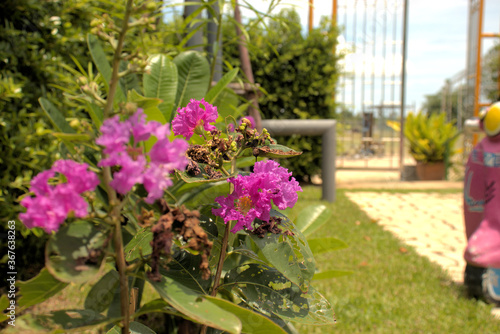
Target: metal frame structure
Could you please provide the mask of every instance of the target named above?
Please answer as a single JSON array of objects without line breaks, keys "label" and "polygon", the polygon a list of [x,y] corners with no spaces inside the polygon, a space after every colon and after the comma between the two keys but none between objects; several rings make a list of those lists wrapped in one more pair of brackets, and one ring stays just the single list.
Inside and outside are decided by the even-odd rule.
[{"label": "metal frame structure", "polygon": [[[457,128],[460,130],[467,130],[465,124],[467,120],[478,116],[481,108],[488,106],[495,101],[486,101],[484,94],[484,88],[491,88],[490,85],[495,85],[500,93],[500,74],[498,77],[498,82],[487,82],[485,78],[485,70],[483,67],[485,59],[484,51],[484,40],[491,38],[500,38],[500,33],[483,32],[485,21],[484,15],[486,10],[486,5],[495,0],[469,0],[468,13],[468,30],[467,43],[466,66],[465,70],[459,72],[451,78],[446,80],[442,90],[442,110],[447,112],[448,120],[452,120],[452,110],[454,103],[457,108]],[[465,163],[473,146],[477,143],[478,137],[478,133],[473,133],[470,131],[465,131],[464,148],[462,158]],[[452,96],[454,92],[458,92],[456,96]],[[498,56],[500,60],[500,48]],[[500,19],[498,22],[500,27]]]},{"label": "metal frame structure", "polygon": [[272,135],[281,136],[285,136],[297,134],[300,135],[322,135],[322,199],[331,202],[335,202],[336,192],[335,178],[336,168],[336,121],[327,119],[309,120],[297,120],[262,120],[262,126],[268,130]]},{"label": "metal frame structure", "polygon": [[[407,32],[408,0],[335,0],[333,6],[332,20],[343,28],[343,35],[351,50],[347,51],[346,57],[358,57],[357,65],[352,68],[346,68],[340,79],[340,85],[336,100],[355,114],[373,116],[374,110],[378,111],[378,125],[380,136],[384,137],[385,124],[380,123],[380,119],[385,120],[401,121],[400,130],[397,137],[392,138],[380,138],[380,142],[392,141],[399,136],[399,142],[404,143],[403,130],[406,106],[406,84]],[[365,165],[361,167],[352,167],[345,163],[343,155],[339,156],[339,163],[338,168],[349,169],[402,170],[404,157],[404,145],[400,143],[398,153],[398,161],[394,164],[391,157],[386,166],[371,167],[369,158],[365,158]],[[375,142],[371,135],[362,137],[361,153],[366,152],[365,148]],[[399,115],[393,112],[399,108]],[[398,58],[402,59],[398,67]]]},{"label": "metal frame structure", "polygon": [[[473,116],[477,117],[481,108],[490,105],[491,101],[487,102],[481,101],[481,90],[483,82],[482,77],[482,53],[483,39],[488,38],[500,38],[500,33],[487,33],[483,32],[484,20],[485,0],[470,0],[469,5],[469,22],[468,45],[469,55],[468,53],[467,68],[468,78],[474,78],[474,93],[473,98],[474,103]],[[498,86],[500,91],[500,76],[499,78]],[[471,70],[474,65],[474,71]],[[474,50],[475,54],[471,55]],[[473,19],[477,16],[477,19]]]}]

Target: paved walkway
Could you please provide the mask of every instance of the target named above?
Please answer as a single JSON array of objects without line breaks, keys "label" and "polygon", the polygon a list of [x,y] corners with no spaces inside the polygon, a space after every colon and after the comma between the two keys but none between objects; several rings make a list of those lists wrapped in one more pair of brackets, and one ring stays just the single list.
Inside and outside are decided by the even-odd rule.
[{"label": "paved walkway", "polygon": [[[377,192],[364,191],[346,192],[347,196],[380,225],[385,229],[391,232],[407,244],[414,247],[419,254],[427,257],[447,270],[453,280],[459,283],[463,283],[463,271],[466,265],[462,255],[466,245],[466,239],[464,230],[462,193],[441,194],[432,190],[445,189],[463,189],[463,182],[438,181],[422,182],[423,181],[404,182],[398,181],[399,173],[389,172],[363,172],[337,171],[337,187],[344,189],[378,189]],[[410,189],[429,190],[424,192],[392,193],[379,191],[385,189],[389,190],[398,189],[412,190]]]},{"label": "paved walkway", "polygon": [[447,270],[453,280],[463,284],[463,272],[465,265],[463,258],[463,253],[466,243],[464,228],[461,193],[443,194],[429,192],[421,193],[398,193],[394,194],[381,192],[348,192],[347,196],[369,215],[372,219],[377,220],[379,225],[391,232],[407,244],[414,247],[418,253],[429,258]]}]

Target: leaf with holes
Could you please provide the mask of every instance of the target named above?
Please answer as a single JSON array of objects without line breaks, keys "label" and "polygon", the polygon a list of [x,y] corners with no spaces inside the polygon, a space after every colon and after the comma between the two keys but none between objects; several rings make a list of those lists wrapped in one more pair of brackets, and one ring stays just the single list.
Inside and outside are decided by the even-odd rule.
[{"label": "leaf with holes", "polygon": [[248,264],[232,269],[226,274],[223,286],[239,296],[248,306],[268,316],[275,315],[285,320],[306,324],[317,325],[325,325],[335,323],[335,318],[333,310],[328,301],[311,286],[307,292],[301,291],[297,286],[291,283],[288,279],[275,269],[264,265],[256,264]]},{"label": "leaf with holes", "polygon": [[269,333],[280,334],[286,334],[286,331],[285,331],[271,320],[263,315],[259,313],[235,304],[229,301],[214,297],[209,297],[205,297],[221,308],[235,315],[239,318],[242,323],[242,332],[246,333],[259,334],[265,334]]},{"label": "leaf with holes", "polygon": [[58,232],[51,237],[47,243],[45,252],[46,264],[48,271],[56,278],[62,282],[71,283],[84,283],[88,281],[98,274],[103,262],[105,252],[104,248],[106,245],[107,239],[106,235],[102,232],[92,223],[81,220],[77,220],[60,228]]},{"label": "leaf with holes", "polygon": [[280,221],[278,228],[283,229],[281,234],[266,233],[263,237],[253,234],[249,234],[252,240],[262,252],[268,262],[286,277],[293,283],[300,287],[303,291],[307,291],[309,284],[315,272],[315,263],[312,252],[305,238],[299,230],[295,229],[291,221],[284,215],[272,209],[271,215],[276,221]]},{"label": "leaf with holes", "polygon": [[133,261],[141,256],[146,256],[151,255],[152,249],[150,244],[153,238],[153,235],[150,228],[143,228],[136,233],[130,242],[129,241],[124,250],[126,258],[126,261],[130,262]]}]

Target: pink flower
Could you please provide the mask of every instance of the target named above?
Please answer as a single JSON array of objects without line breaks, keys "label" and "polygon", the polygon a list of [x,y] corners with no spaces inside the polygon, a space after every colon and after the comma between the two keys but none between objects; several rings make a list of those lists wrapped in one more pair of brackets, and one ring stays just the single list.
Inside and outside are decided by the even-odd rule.
[{"label": "pink flower", "polygon": [[[148,193],[146,202],[151,203],[162,197],[165,189],[172,184],[169,175],[176,169],[184,169],[189,161],[185,155],[188,145],[185,140],[179,139],[170,142],[167,137],[170,133],[169,124],[162,125],[161,123],[153,121],[147,122],[142,109],[139,110],[126,121],[119,122],[114,118],[106,120],[101,128],[103,134],[95,141],[104,146],[103,152],[109,155],[99,162],[98,166],[117,166],[121,169],[113,174],[113,180],[109,183],[119,194],[126,194],[137,184],[143,184]],[[140,143],[149,139],[153,134],[158,140],[152,147],[149,154],[145,154]],[[107,129],[123,129],[125,133],[113,133]]]},{"label": "pink flower", "polygon": [[[172,128],[175,135],[181,135],[189,140],[195,132],[196,128],[201,128],[206,131],[210,131],[216,129],[214,125],[208,123],[213,123],[217,120],[218,116],[217,108],[206,102],[203,99],[199,101],[192,99],[185,108],[178,109],[177,114],[172,122]],[[204,106],[204,108],[200,108],[200,104]]]},{"label": "pink flower", "polygon": [[99,184],[99,180],[96,174],[87,172],[88,165],[83,163],[78,163],[72,160],[59,160],[54,163],[52,170],[61,174],[62,174],[66,177],[67,181],[67,185],[72,187],[76,193],[80,194],[86,191],[90,191],[94,189]]},{"label": "pink flower", "polygon": [[[87,170],[88,165],[70,160],[60,160],[53,164],[51,169],[38,174],[31,182],[31,191],[35,193],[35,197],[26,197],[21,201],[21,205],[27,208],[26,213],[22,213],[18,216],[28,228],[39,227],[43,228],[46,232],[56,231],[72,211],[75,217],[86,217],[88,210],[88,203],[80,196],[84,192],[94,190],[100,182],[96,174]],[[49,179],[55,177],[56,173],[64,175],[66,182],[53,185],[49,184]]]},{"label": "pink flower", "polygon": [[253,230],[252,223],[256,217],[264,221],[269,221],[270,217],[270,211],[272,207],[271,200],[280,209],[291,207],[296,203],[298,197],[297,192],[302,190],[298,183],[285,168],[280,167],[278,163],[271,160],[256,162],[254,169],[254,173],[246,176],[239,175],[235,178],[228,179],[228,181],[234,185],[234,191],[226,197],[220,196],[214,200],[220,204],[221,208],[213,209],[212,213],[223,218],[226,224],[231,221],[237,221],[231,232],[235,233],[240,230],[244,229]]},{"label": "pink flower", "polygon": [[96,143],[106,148],[103,151],[104,153],[109,154],[119,152],[124,150],[126,145],[129,141],[130,135],[129,136],[130,127],[128,122],[120,122],[119,117],[115,116],[104,121],[100,129],[102,134],[99,138],[96,139]]}]

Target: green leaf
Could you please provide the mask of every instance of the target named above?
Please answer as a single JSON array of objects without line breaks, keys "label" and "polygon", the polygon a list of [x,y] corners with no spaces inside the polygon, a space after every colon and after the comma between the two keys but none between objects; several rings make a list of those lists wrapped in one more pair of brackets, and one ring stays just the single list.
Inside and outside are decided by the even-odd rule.
[{"label": "green leaf", "polygon": [[102,126],[103,120],[103,110],[98,106],[92,103],[88,102],[86,102],[87,109],[86,109],[94,124],[98,129]]},{"label": "green leaf", "polygon": [[297,286],[293,284],[284,276],[275,269],[264,265],[256,264],[248,264],[230,270],[226,275],[223,286],[229,289],[236,294],[250,307],[269,316],[275,315],[286,320],[300,323],[316,325],[323,325],[336,323],[333,311],[328,301],[311,286],[307,292],[301,291]]},{"label": "green leaf", "polygon": [[183,204],[189,207],[197,207],[204,204],[209,203],[214,203],[215,199],[220,196],[226,196],[229,192],[229,183],[226,181],[218,181],[220,182],[208,183],[193,183],[185,185],[194,187],[187,188],[188,190],[182,192],[178,198],[179,204]]},{"label": "green leaf", "polygon": [[196,293],[170,278],[166,277],[162,277],[161,282],[149,281],[163,299],[182,314],[202,324],[231,333],[241,333],[242,325],[238,318],[232,314],[222,309],[209,301],[202,295]]},{"label": "green leaf", "polygon": [[[129,326],[130,332],[128,333],[133,334],[157,334],[153,330],[139,322],[132,321]],[[121,334],[121,327],[117,325],[116,325],[108,331],[107,334]]]},{"label": "green leaf", "polygon": [[104,312],[108,308],[111,303],[113,299],[115,290],[119,284],[119,273],[115,270],[111,270],[103,276],[95,285],[93,285],[87,296],[85,300],[84,306],[86,309],[90,309],[100,313]]},{"label": "green leaf", "polygon": [[[126,95],[129,91],[133,90],[140,91],[141,87],[136,73],[128,73],[128,74],[124,76],[119,79],[119,83],[122,91]],[[120,63],[119,70],[121,72],[126,71],[129,67],[129,62],[127,61],[122,60]]]},{"label": "green leaf", "polygon": [[[119,318],[107,318],[100,314],[92,310],[72,309],[62,310],[54,311],[47,315],[39,315],[27,314],[18,319],[21,331],[30,329],[32,330],[36,329],[39,332],[45,332],[49,329],[53,330],[52,333],[66,333],[70,330],[80,332],[87,330],[91,330],[95,331],[96,327],[100,327],[122,320]],[[16,322],[16,330],[18,324]]]},{"label": "green leaf", "polygon": [[[161,103],[161,99],[154,97],[146,97],[141,95],[134,90],[132,90],[127,93],[128,101],[136,103],[138,108],[141,108],[145,110],[152,109],[154,108],[159,110],[158,107]],[[161,113],[159,114],[161,115],[156,117],[159,119],[153,119],[159,121],[163,121],[162,124],[166,123],[165,119]]]},{"label": "green leaf", "polygon": [[302,232],[306,236],[310,235],[324,224],[330,220],[331,216],[331,210],[324,205],[311,205],[302,210],[299,214],[295,221],[296,228]]},{"label": "green leaf", "polygon": [[124,250],[126,258],[126,261],[130,262],[135,260],[139,258],[142,252],[142,256],[147,256],[151,254],[152,250],[151,244],[153,237],[153,235],[150,228],[143,228],[135,234],[133,238],[126,246]]},{"label": "green leaf", "polygon": [[344,241],[331,237],[326,238],[321,238],[307,239],[307,241],[311,250],[314,255],[331,251],[347,248],[348,246]]},{"label": "green leaf", "polygon": [[[8,295],[1,295],[0,298],[0,309],[8,312],[7,308],[9,307],[10,302],[7,296]],[[6,313],[0,312],[0,323],[10,318],[9,317]]]},{"label": "green leaf", "polygon": [[[109,84],[111,80],[112,74],[112,68],[107,59],[107,57],[101,45],[99,39],[95,36],[87,33],[87,41],[90,53],[95,65],[100,73],[104,79],[106,89],[109,93]],[[117,102],[121,102],[125,101],[125,94],[122,89],[121,85],[118,85],[115,96]]]},{"label": "green leaf", "polygon": [[255,234],[250,234],[250,237],[260,250],[270,264],[273,266],[290,281],[300,287],[301,290],[305,291],[309,288],[309,284],[315,272],[315,262],[311,251],[305,238],[299,230],[295,229],[291,221],[285,216],[275,210],[271,210],[271,216],[280,220],[282,222],[277,226],[283,230],[281,234],[268,233],[262,238]]},{"label": "green leaf", "polygon": [[217,110],[219,114],[219,120],[223,121],[226,117],[231,116],[237,118],[245,112],[248,108],[248,104],[243,104],[240,106],[238,106],[239,100],[239,96],[232,90],[228,88],[224,88],[219,94],[216,98],[213,104],[217,106]]},{"label": "green leaf", "polygon": [[18,294],[18,308],[24,309],[42,302],[46,300],[65,288],[69,284],[61,282],[54,278],[44,267],[36,277],[24,282],[16,282],[19,289]]},{"label": "green leaf", "polygon": [[178,310],[173,309],[167,302],[162,299],[156,299],[146,303],[142,306],[140,308],[134,315],[136,317],[140,315],[157,312],[160,312],[179,316],[181,314],[176,311]]},{"label": "green leaf", "polygon": [[[258,157],[279,158],[283,158],[294,157],[302,154],[302,152],[294,150],[288,147],[282,145],[274,144],[270,144],[272,145],[256,147],[258,151]],[[243,151],[242,156],[254,156],[253,148],[248,148]]]},{"label": "green leaf", "polygon": [[338,277],[345,276],[353,274],[353,272],[352,271],[334,270],[328,270],[330,271],[319,272],[314,275],[313,280],[329,279]]},{"label": "green leaf", "polygon": [[54,132],[56,133],[52,133],[52,135],[61,140],[65,142],[88,142],[92,139],[90,135],[86,134],[78,134],[62,133]]},{"label": "green leaf", "polygon": [[158,107],[166,120],[170,120],[176,98],[177,92],[178,78],[177,67],[166,55],[153,55],[149,61],[149,73],[144,74],[143,78],[144,94],[147,97],[152,97],[161,99],[163,101]]},{"label": "green leaf", "polygon": [[[176,56],[173,60],[177,67],[178,73],[178,82],[175,106],[175,110],[186,106],[191,99],[200,100],[205,96],[209,83],[210,70],[207,59],[200,53],[193,51],[187,51]],[[172,112],[169,122],[176,116]]]},{"label": "green leaf", "polygon": [[238,73],[239,69],[238,68],[234,68],[225,74],[208,92],[205,97],[205,101],[213,105],[216,99],[219,95],[226,87],[229,83],[231,83]]},{"label": "green leaf", "polygon": [[63,115],[48,99],[42,97],[38,99],[43,110],[54,126],[58,131],[66,133],[75,133],[75,131],[68,123]]},{"label": "green leaf", "polygon": [[101,267],[103,260],[105,251],[104,249],[106,236],[91,223],[86,221],[78,220],[61,227],[57,233],[51,236],[46,246],[45,254],[47,269],[54,277],[63,282],[70,283],[83,283],[87,282],[97,275]]},{"label": "green leaf", "polygon": [[210,183],[222,181],[226,180],[232,176],[223,176],[219,178],[215,179],[210,179],[204,170],[202,164],[200,164],[201,173],[199,175],[193,176],[189,174],[185,171],[180,171],[176,170],[176,175],[185,182],[188,183]]},{"label": "green leaf", "polygon": [[211,284],[211,279],[206,280],[202,279],[202,275],[200,269],[201,259],[201,255],[193,255],[186,251],[177,251],[174,255],[168,266],[168,270],[159,269],[161,274],[174,280],[192,290],[205,295]]},{"label": "green leaf", "polygon": [[210,297],[206,296],[206,298],[216,305],[225,310],[235,315],[239,318],[242,323],[242,332],[246,333],[259,334],[266,334],[271,333],[275,334],[281,333],[286,334],[286,331],[272,321],[268,318],[258,313],[246,308],[237,305],[229,301],[214,297]]}]

